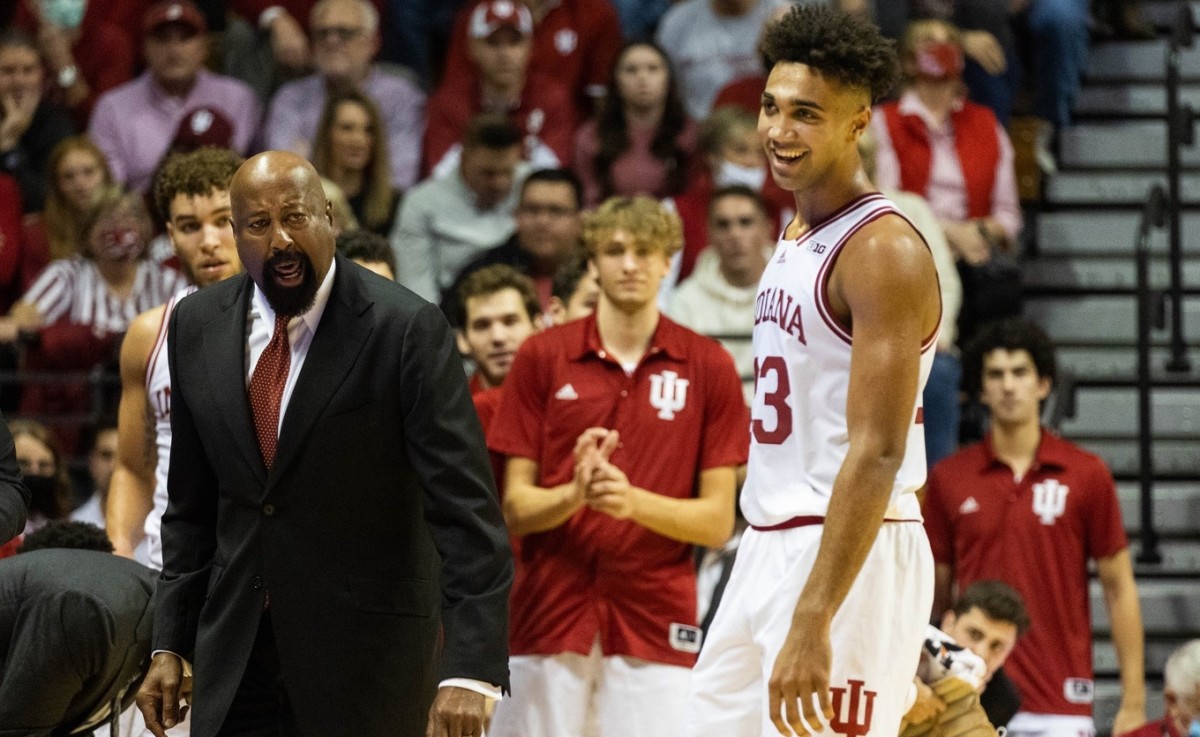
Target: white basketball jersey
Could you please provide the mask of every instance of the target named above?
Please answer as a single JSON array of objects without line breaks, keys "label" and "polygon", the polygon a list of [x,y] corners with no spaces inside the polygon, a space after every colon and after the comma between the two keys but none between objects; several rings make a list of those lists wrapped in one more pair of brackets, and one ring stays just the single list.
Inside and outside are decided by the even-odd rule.
[{"label": "white basketball jersey", "polygon": [[[795,240],[781,239],[761,279],[756,302],[753,341],[757,379],[752,411],[752,434],[747,477],[741,497],[742,513],[753,526],[766,527],[781,524],[795,517],[825,516],[834,483],[849,448],[846,409],[850,369],[852,336],[833,316],[827,300],[827,281],[841,249],[860,228],[886,214],[902,216],[890,201],[876,192],[853,200],[824,222]],[[920,346],[920,376],[904,458],[893,487],[886,520],[921,520],[920,506],[915,493],[925,482],[926,469],[921,395],[932,366],[937,331]]]},{"label": "white basketball jersey", "polygon": [[170,401],[171,391],[167,345],[168,326],[172,312],[178,301],[196,291],[198,287],[190,286],[174,294],[165,304],[165,308],[156,340],[148,360],[146,375],[147,402],[154,419],[157,455],[153,509],[147,517],[144,527],[148,560],[143,562],[157,570],[161,570],[163,565],[161,539],[161,520],[167,506],[167,476],[171,446]]}]

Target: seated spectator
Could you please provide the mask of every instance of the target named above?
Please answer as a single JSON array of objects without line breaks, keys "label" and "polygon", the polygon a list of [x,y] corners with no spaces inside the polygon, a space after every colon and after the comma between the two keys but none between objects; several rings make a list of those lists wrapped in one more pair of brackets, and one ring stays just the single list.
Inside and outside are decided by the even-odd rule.
[{"label": "seated spectator", "polygon": [[14,177],[19,185],[23,212],[41,212],[45,203],[50,154],[56,145],[76,132],[68,112],[49,100],[43,93],[44,71],[36,44],[30,37],[19,31],[9,30],[0,35],[0,171]]},{"label": "seated spectator", "polygon": [[152,6],[143,18],[143,48],[147,69],[139,77],[104,94],[98,101],[89,128],[89,134],[106,156],[114,178],[135,192],[146,192],[183,119],[198,107],[207,106],[221,112],[234,127],[234,149],[244,154],[249,152],[258,130],[262,110],[251,89],[240,81],[209,72],[203,66],[209,52],[209,40],[205,18],[191,0],[165,0]]},{"label": "seated spectator", "polygon": [[8,430],[12,437],[16,458],[31,500],[24,534],[32,533],[51,521],[66,519],[71,512],[73,496],[67,471],[67,462],[58,438],[47,426],[33,420],[13,419],[8,422]]},{"label": "seated spectator", "polygon": [[532,172],[523,182],[515,219],[517,229],[506,242],[484,252],[464,266],[442,299],[443,311],[449,316],[454,314],[458,285],[468,276],[479,269],[496,264],[505,264],[513,267],[533,280],[543,310],[549,309],[553,279],[560,265],[579,249],[582,224],[580,199],[581,187],[578,179],[567,169],[546,169]]},{"label": "seated spectator", "polygon": [[574,168],[584,185],[585,207],[592,208],[612,195],[628,196],[646,194],[660,199],[681,193],[691,166],[691,159],[696,143],[696,130],[685,113],[668,59],[663,51],[651,42],[635,41],[624,46],[613,69],[605,104],[597,117],[584,124],[576,134]]},{"label": "seated spectator", "polygon": [[521,131],[524,159],[536,168],[557,167],[569,163],[576,119],[568,92],[554,76],[529,70],[532,45],[532,17],[525,6],[512,0],[483,0],[471,10],[469,54],[478,72],[472,84],[465,85],[448,78],[430,101],[424,144],[424,166],[436,177],[457,166],[463,132],[473,116],[482,112],[505,115]]},{"label": "seated spectator", "polygon": [[384,126],[378,109],[369,97],[358,91],[351,90],[329,97],[317,129],[312,159],[317,172],[335,182],[344,194],[360,228],[385,236],[391,232],[395,220],[400,194],[391,184],[388,160],[387,130]]},{"label": "seated spectator", "polygon": [[329,97],[338,93],[356,90],[364,94],[376,104],[386,128],[390,182],[394,187],[405,190],[417,183],[421,156],[420,139],[425,126],[425,94],[403,74],[374,63],[380,44],[379,16],[376,7],[365,0],[321,0],[312,7],[310,23],[315,74],[282,85],[272,100],[264,129],[264,139],[268,149],[289,150],[307,158],[311,157],[321,112]]},{"label": "seated spectator", "polygon": [[628,39],[634,38],[647,37],[652,34],[662,16],[670,6],[670,0],[613,0],[613,5],[618,13],[624,37]]},{"label": "seated spectator", "polygon": [[374,233],[359,229],[341,232],[336,238],[336,248],[346,257],[363,267],[389,280],[396,280],[395,255],[386,239]]},{"label": "seated spectator", "polygon": [[755,305],[759,280],[774,249],[777,234],[766,204],[760,193],[742,184],[718,188],[712,195],[709,212],[709,247],[702,252],[691,275],[674,290],[667,313],[673,320],[702,334],[716,337],[733,356],[735,365],[742,382],[747,404],[752,403],[754,388],[754,353],[751,338],[755,320]]},{"label": "seated spectator", "polygon": [[271,95],[282,83],[306,74],[311,69],[312,57],[308,34],[308,20],[314,0],[229,0],[221,5],[223,10],[228,10],[222,41],[222,72],[243,81],[253,89],[264,106],[269,102]]},{"label": "seated spectator", "polygon": [[112,188],[115,184],[104,153],[85,135],[65,139],[52,151],[48,170],[49,186],[44,216],[42,220],[49,256],[53,259],[70,258],[81,251],[85,238],[84,222],[105,191]]},{"label": "seated spectator", "polygon": [[44,240],[33,240],[22,223],[21,197],[17,181],[9,176],[0,174],[0,312],[7,312],[28,287],[48,261]]},{"label": "seated spectator", "polygon": [[100,0],[52,3],[41,0],[19,0],[13,25],[36,38],[57,97],[72,112],[76,128],[84,128],[99,97],[111,89],[126,82],[133,76],[136,59],[136,37],[130,29],[136,27],[144,0]]},{"label": "seated spectator", "polygon": [[1193,639],[1178,648],[1169,656],[1164,669],[1164,694],[1165,713],[1163,719],[1150,722],[1135,730],[1115,734],[1119,737],[1190,737],[1200,732],[1200,640]]},{"label": "seated spectator", "polygon": [[558,268],[553,280],[551,300],[548,309],[543,313],[547,326],[558,325],[590,315],[595,310],[600,290],[596,275],[590,265],[590,259],[586,251],[578,250]]},{"label": "seated spectator", "polygon": [[[99,420],[90,430],[86,444],[87,470],[82,497],[86,500],[69,514],[72,521],[90,523],[102,529],[105,528],[105,513],[109,484],[115,467],[117,446],[117,424],[114,415]],[[76,500],[81,497],[80,493],[75,493]]]},{"label": "seated spectator", "polygon": [[530,279],[512,267],[502,264],[493,264],[470,274],[457,287],[453,324],[458,326],[456,330],[458,346],[461,353],[473,362],[475,369],[468,382],[473,394],[501,386],[509,371],[517,350],[527,337],[543,328],[542,309]]},{"label": "seated spectator", "polygon": [[[564,86],[572,103],[575,119],[582,120],[595,112],[602,98],[622,40],[620,20],[610,0],[515,0],[528,8],[534,32],[529,71],[537,76],[551,76]],[[443,84],[468,87],[476,82],[478,75],[470,52],[473,4],[468,4],[458,15],[450,39]],[[647,8],[659,0],[638,0],[639,5]]]},{"label": "seated spectator", "polygon": [[716,93],[728,82],[746,76],[760,74],[762,64],[757,48],[757,40],[764,23],[778,6],[790,4],[789,0],[684,0],[672,6],[663,17],[656,34],[656,40],[669,56],[679,76],[680,90],[690,116],[696,120],[703,120],[710,113]]},{"label": "seated spectator", "polygon": [[[714,111],[725,106],[737,106],[756,116],[761,106],[761,100],[769,69],[760,68],[751,74],[733,79],[721,88],[717,93],[712,105]],[[759,38],[760,44],[767,27],[787,14],[792,7],[790,3],[775,7],[768,15],[762,26]]]},{"label": "seated spectator", "polygon": [[512,234],[515,225],[513,215],[519,184],[525,173],[521,160],[521,133],[502,116],[481,115],[473,119],[463,137],[461,161],[451,171],[423,182],[405,195],[390,241],[395,252],[399,282],[429,301],[436,301],[465,264],[479,254]]},{"label": "seated spectator", "polygon": [[767,204],[773,227],[778,233],[791,219],[796,211],[793,196],[780,188],[768,174],[765,155],[757,134],[757,111],[753,114],[736,107],[716,109],[700,127],[699,150],[706,167],[692,181],[687,190],[673,199],[672,203],[682,222],[685,243],[680,258],[679,280],[686,279],[692,272],[698,256],[707,246],[709,206],[714,188],[735,185],[743,185],[762,193]]}]

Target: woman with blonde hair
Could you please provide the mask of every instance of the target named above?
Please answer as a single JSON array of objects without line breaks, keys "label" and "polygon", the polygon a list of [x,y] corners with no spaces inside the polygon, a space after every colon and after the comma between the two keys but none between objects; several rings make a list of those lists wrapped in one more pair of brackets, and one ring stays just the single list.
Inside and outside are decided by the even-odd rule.
[{"label": "woman with blonde hair", "polygon": [[115,185],[104,153],[85,134],[64,139],[52,151],[49,162],[48,190],[43,220],[51,260],[67,258],[80,254],[83,244],[82,223],[88,211],[97,201],[104,189]]},{"label": "woman with blonde hair", "polygon": [[391,184],[387,132],[377,106],[369,97],[355,89],[330,96],[323,111],[314,140],[312,162],[319,173],[337,185],[343,192],[357,221],[364,229],[386,236],[391,231],[399,200],[399,192]]}]

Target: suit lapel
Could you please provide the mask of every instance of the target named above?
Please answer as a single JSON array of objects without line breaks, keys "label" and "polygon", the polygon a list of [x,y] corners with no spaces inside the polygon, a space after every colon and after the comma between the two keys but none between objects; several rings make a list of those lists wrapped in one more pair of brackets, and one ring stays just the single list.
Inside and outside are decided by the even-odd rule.
[{"label": "suit lapel", "polygon": [[219,316],[203,327],[204,355],[214,396],[223,420],[229,428],[234,443],[242,453],[245,460],[261,483],[266,484],[266,469],[262,459],[253,425],[246,388],[246,325],[253,285],[248,275],[242,274],[242,288],[230,292],[228,298],[221,303]]},{"label": "suit lapel", "polygon": [[372,329],[368,320],[363,319],[363,314],[371,305],[353,263],[339,256],[331,294],[310,346],[285,412],[275,459],[269,477],[274,480],[293,461],[306,436],[355,363]]}]

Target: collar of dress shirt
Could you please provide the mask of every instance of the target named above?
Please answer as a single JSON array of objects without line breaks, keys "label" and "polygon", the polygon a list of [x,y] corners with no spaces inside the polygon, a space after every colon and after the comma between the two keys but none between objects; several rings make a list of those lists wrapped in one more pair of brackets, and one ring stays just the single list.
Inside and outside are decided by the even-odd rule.
[{"label": "collar of dress shirt", "polygon": [[[307,311],[300,316],[310,332],[314,335],[330,296],[336,270],[336,257],[331,263],[326,276],[317,290],[313,304]],[[260,287],[255,283],[252,298],[251,309],[257,316],[268,324],[273,324],[275,319],[275,312],[271,307]]]}]

